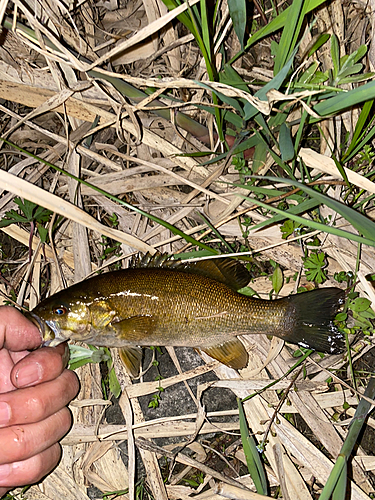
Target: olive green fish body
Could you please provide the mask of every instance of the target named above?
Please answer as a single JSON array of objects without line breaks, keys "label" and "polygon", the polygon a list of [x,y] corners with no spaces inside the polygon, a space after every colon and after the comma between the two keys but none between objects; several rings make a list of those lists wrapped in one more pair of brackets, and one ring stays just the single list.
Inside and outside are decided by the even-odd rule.
[{"label": "olive green fish body", "polygon": [[[129,269],[104,274],[73,286],[54,295],[37,306],[33,313],[50,322],[54,321],[60,330],[69,334],[69,338],[88,341],[101,345],[107,345],[119,347],[126,345],[168,345],[197,346],[215,343],[224,337],[248,333],[273,333],[269,330],[279,330],[285,314],[284,307],[271,301],[251,299],[232,290],[224,284],[205,277],[166,269]],[[121,335],[121,325],[130,332],[126,338]],[[67,315],[59,314],[59,307],[69,311]],[[125,328],[128,320],[132,327]]]},{"label": "olive green fish body", "polygon": [[334,325],[332,320],[342,302],[344,291],[337,289],[323,289],[272,301],[251,298],[239,293],[226,284],[228,278],[224,277],[222,282],[199,274],[160,267],[156,268],[136,268],[106,273],[77,284],[42,301],[31,313],[41,329],[45,340],[51,339],[51,346],[68,339],[87,342],[98,346],[117,347],[122,348],[153,345],[186,346],[199,348],[235,368],[246,363],[247,355],[241,343],[236,337],[245,334],[263,333],[280,337],[306,347],[312,346],[328,352],[337,352],[342,349],[342,337]]}]

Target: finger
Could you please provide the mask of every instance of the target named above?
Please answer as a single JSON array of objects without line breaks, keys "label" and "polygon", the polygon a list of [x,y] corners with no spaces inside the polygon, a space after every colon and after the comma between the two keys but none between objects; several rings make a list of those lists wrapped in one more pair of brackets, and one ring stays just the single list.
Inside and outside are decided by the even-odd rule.
[{"label": "finger", "polygon": [[49,448],[60,440],[70,429],[72,420],[70,411],[65,407],[41,422],[23,425],[17,425],[0,429],[0,440],[2,448],[2,452],[0,458],[0,466],[3,465],[26,460],[40,453]]},{"label": "finger", "polygon": [[2,394],[0,396],[0,424],[0,428],[32,423],[41,422],[68,404],[76,395],[79,389],[79,385],[77,377],[73,371],[65,370],[60,376],[53,380],[43,384]]},{"label": "finger", "polygon": [[8,350],[4,349],[0,349],[0,393],[4,393],[10,391],[14,389],[14,385],[12,384],[10,375],[13,367],[13,363],[12,359]]},{"label": "finger", "polygon": [[6,494],[11,488],[7,487],[9,488],[4,488],[0,487],[0,498],[2,498],[2,496]]},{"label": "finger", "polygon": [[0,306],[0,348],[4,347],[9,350],[14,351],[18,351],[34,349],[41,345],[42,340],[38,328],[18,311],[15,308],[7,306]]},{"label": "finger", "polygon": [[17,363],[31,352],[29,350],[25,350],[23,351],[19,351],[15,352],[13,351],[9,351],[13,362],[15,364]]},{"label": "finger", "polygon": [[69,355],[69,349],[66,342],[55,347],[47,347],[39,349],[30,353],[25,357],[22,358],[13,368],[11,375],[11,380],[14,386],[19,388],[37,384],[55,379],[60,375],[66,366]]},{"label": "finger", "polygon": [[[61,456],[61,446],[57,443],[49,448],[38,454],[28,459],[8,464],[0,465],[0,485],[12,489],[16,487],[35,483],[39,481],[53,469],[55,468],[58,463]],[[0,496],[7,491],[5,490],[2,494],[2,488],[0,488]]]}]

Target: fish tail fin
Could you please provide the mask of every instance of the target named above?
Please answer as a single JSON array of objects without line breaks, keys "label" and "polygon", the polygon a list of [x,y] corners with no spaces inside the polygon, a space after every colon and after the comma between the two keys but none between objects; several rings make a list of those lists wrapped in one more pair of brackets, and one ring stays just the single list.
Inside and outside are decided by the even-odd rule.
[{"label": "fish tail fin", "polygon": [[293,318],[287,329],[288,333],[280,336],[285,340],[303,347],[331,354],[339,354],[345,350],[345,340],[344,336],[335,325],[333,321],[336,315],[339,311],[345,300],[345,292],[338,288],[323,288],[309,292],[297,294],[283,299],[289,302],[288,312],[288,316]]}]

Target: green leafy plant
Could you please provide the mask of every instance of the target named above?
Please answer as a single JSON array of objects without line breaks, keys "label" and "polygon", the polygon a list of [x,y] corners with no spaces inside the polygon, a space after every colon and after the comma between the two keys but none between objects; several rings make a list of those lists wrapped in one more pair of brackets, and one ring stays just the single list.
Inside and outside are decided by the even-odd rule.
[{"label": "green leafy plant", "polygon": [[121,393],[121,387],[116,375],[116,373],[113,366],[113,362],[112,357],[108,348],[104,348],[105,352],[109,355],[109,358],[105,361],[107,365],[108,375],[107,380],[102,380],[102,386],[105,397],[108,397],[106,393],[106,386],[108,385],[110,392],[118,399]]},{"label": "green leafy plant", "polygon": [[111,356],[105,348],[97,348],[91,345],[89,349],[75,344],[68,344],[70,353],[69,368],[73,370],[78,368],[86,364],[91,363],[96,363],[105,362],[111,360]]},{"label": "green leafy plant", "polygon": [[374,332],[374,326],[375,314],[371,307],[371,301],[364,297],[359,297],[358,293],[354,292],[349,294],[348,307],[351,311],[355,322],[355,327],[360,328],[364,331],[365,334],[369,335]]},{"label": "green leafy plant", "polygon": [[107,387],[117,399],[121,393],[121,387],[119,383],[113,366],[113,362],[110,350],[106,347],[98,348],[91,345],[87,348],[73,344],[69,344],[70,355],[69,364],[69,368],[74,370],[75,369],[89,363],[99,363],[104,362],[107,366],[107,376],[102,381],[102,388],[104,396],[107,398]]},{"label": "green leafy plant", "polygon": [[27,200],[23,200],[17,197],[13,200],[19,207],[19,212],[13,209],[6,212],[4,217],[0,221],[0,227],[6,227],[12,224],[30,224],[30,236],[29,241],[31,250],[31,243],[36,228],[42,243],[46,243],[48,239],[48,231],[44,224],[49,221],[52,214],[52,211],[46,209],[34,203]]},{"label": "green leafy plant", "polygon": [[347,282],[349,287],[354,277],[354,273],[350,271],[349,272],[341,271],[339,272],[334,274],[334,279],[339,283]]},{"label": "green leafy plant", "polygon": [[192,477],[184,478],[182,482],[185,483],[194,488],[196,488],[203,484],[205,477],[203,473],[199,471],[198,471],[192,475],[190,476]]},{"label": "green leafy plant", "polygon": [[103,240],[98,243],[103,247],[103,252],[101,256],[100,257],[101,260],[105,260],[112,254],[116,255],[117,256],[121,256],[121,252],[120,250],[121,246],[121,242],[112,241],[107,237],[103,235],[102,234],[102,239]]},{"label": "green leafy plant", "polygon": [[357,164],[361,167],[364,165],[369,165],[367,166],[373,165],[373,163],[375,159],[375,153],[372,146],[369,144],[365,144],[363,148],[363,150],[359,151],[358,156]]},{"label": "green leafy plant", "polygon": [[263,495],[267,495],[268,487],[263,464],[261,458],[261,456],[254,439],[250,434],[243,406],[243,402],[239,399],[237,399],[239,411],[240,429],[243,448],[245,455],[249,473],[254,483],[257,493]]},{"label": "green leafy plant", "polygon": [[306,277],[309,281],[313,281],[319,284],[323,283],[327,278],[326,273],[323,269],[327,266],[326,257],[324,252],[318,252],[314,251],[308,256],[303,259]]},{"label": "green leafy plant", "polygon": [[283,273],[279,265],[275,263],[273,263],[274,267],[274,269],[271,280],[272,280],[272,286],[273,290],[276,295],[279,293],[283,285],[284,281]]},{"label": "green leafy plant", "polygon": [[334,33],[331,37],[331,54],[333,65],[333,69],[328,72],[330,85],[336,86],[356,82],[356,83],[364,81],[372,76],[372,73],[362,74],[359,75],[363,68],[363,64],[358,62],[365,56],[367,49],[367,45],[362,45],[350,55],[345,55],[340,58],[340,49],[337,37]]},{"label": "green leafy plant", "polygon": [[299,233],[302,226],[299,224],[293,221],[293,220],[288,219],[280,226],[280,230],[282,234],[282,239],[286,239],[290,236],[294,235],[298,231]]},{"label": "green leafy plant", "polygon": [[252,174],[251,170],[249,170],[249,166],[245,159],[241,156],[239,155],[235,155],[232,159],[232,164],[237,171],[239,172],[240,176],[240,181],[243,182],[245,181],[245,177]]}]

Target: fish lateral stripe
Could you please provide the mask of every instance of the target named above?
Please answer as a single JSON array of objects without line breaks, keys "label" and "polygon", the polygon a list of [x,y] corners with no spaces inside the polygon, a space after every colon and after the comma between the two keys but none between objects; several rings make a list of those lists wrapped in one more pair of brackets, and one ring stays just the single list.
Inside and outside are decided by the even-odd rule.
[{"label": "fish lateral stripe", "polygon": [[[264,300],[246,296],[237,292],[235,287],[225,283],[232,269],[241,275],[239,264],[214,265],[226,279],[218,280],[199,272],[193,272],[165,262],[161,258],[160,266],[150,267],[142,266],[100,274],[63,290],[44,300],[30,313],[40,330],[44,340],[55,344],[69,339],[101,346],[130,349],[142,346],[182,346],[209,350],[216,358],[232,367],[242,367],[247,361],[241,341],[236,342],[239,335],[263,334],[276,336],[298,345],[330,353],[341,352],[344,348],[343,336],[334,323],[334,318],[344,301],[345,293],[339,288],[325,288],[275,300]],[[139,357],[139,352],[131,353],[128,363],[134,373]],[[231,361],[228,356],[230,348],[236,352],[237,361]]]}]

